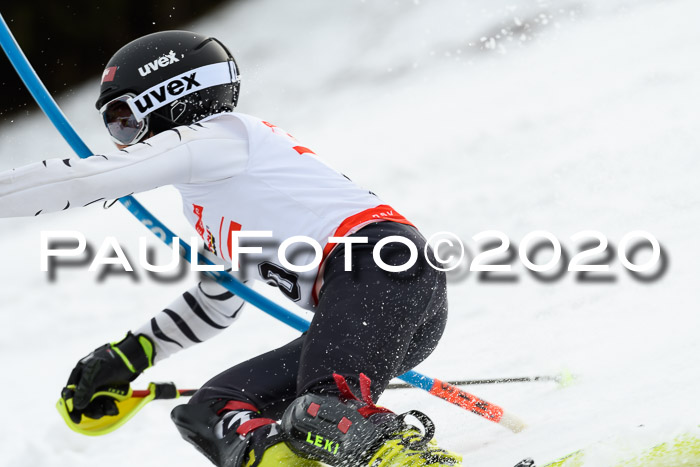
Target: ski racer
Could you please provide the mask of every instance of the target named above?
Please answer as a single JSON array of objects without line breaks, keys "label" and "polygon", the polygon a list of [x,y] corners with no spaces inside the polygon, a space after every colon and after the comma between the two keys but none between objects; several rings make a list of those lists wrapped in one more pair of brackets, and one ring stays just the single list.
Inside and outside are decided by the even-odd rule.
[{"label": "ski racer", "polygon": [[[315,313],[309,331],[283,346],[236,365],[209,380],[187,403],[172,410],[172,418],[181,434],[217,466],[308,466],[320,464],[359,466],[460,466],[462,458],[435,445],[433,422],[419,411],[409,411],[424,427],[412,426],[402,416],[375,404],[390,380],[419,364],[434,350],[443,332],[447,317],[446,275],[429,265],[423,253],[427,242],[411,222],[373,194],[324,164],[313,151],[271,123],[234,111],[239,97],[240,73],[232,54],[218,39],[184,31],[165,31],[141,37],[118,50],[105,67],[96,106],[118,150],[81,159],[52,159],[0,173],[0,217],[43,215],[172,184],[181,194],[184,214],[202,238],[208,251],[245,280],[259,279],[276,286],[289,300]],[[116,414],[115,400],[104,393],[127,386],[145,370],[175,353],[207,339],[227,328],[239,315],[244,302],[213,281],[201,281],[120,341],[100,346],[77,363],[61,393],[74,423]],[[293,236],[307,236],[323,246],[320,265],[303,272],[293,271],[281,264],[277,254],[281,242]],[[420,251],[414,264],[405,271],[387,272],[373,259],[373,247],[391,237],[405,238]],[[232,235],[240,231],[272,231],[259,252],[242,255],[237,263],[232,261]],[[406,265],[413,255],[406,244],[393,240],[383,245],[380,256],[387,265]],[[316,251],[290,248],[297,264],[312,264]],[[346,270],[346,259],[351,259],[351,271]]]}]

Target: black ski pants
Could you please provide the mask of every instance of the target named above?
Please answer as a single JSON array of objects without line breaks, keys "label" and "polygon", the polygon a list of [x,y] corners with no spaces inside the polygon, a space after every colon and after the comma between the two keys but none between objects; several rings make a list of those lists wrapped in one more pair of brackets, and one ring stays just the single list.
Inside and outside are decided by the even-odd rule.
[{"label": "black ski pants", "polygon": [[[323,285],[320,291],[318,304],[309,330],[286,345],[236,365],[211,379],[191,399],[191,404],[217,399],[238,400],[254,404],[265,417],[278,419],[292,400],[306,392],[325,393],[336,391],[332,373],[342,374],[359,397],[359,374],[364,373],[371,379],[373,396],[376,401],[392,378],[402,374],[423,361],[435,348],[444,330],[447,316],[446,281],[445,274],[435,269],[426,261],[424,251],[426,240],[415,227],[388,221],[370,224],[352,235],[368,238],[369,243],[352,245],[352,272],[344,271],[345,248],[341,243],[326,259]],[[407,238],[417,246],[418,259],[410,269],[402,272],[386,272],[375,263],[371,252],[380,239],[395,235]],[[381,251],[382,260],[389,265],[404,265],[411,256],[408,247],[395,241],[384,246]]]}]

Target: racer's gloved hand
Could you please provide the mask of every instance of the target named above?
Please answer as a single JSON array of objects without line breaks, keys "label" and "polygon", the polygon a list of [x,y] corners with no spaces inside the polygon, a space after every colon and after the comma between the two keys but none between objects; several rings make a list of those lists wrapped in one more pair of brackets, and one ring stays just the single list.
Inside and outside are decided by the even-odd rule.
[{"label": "racer's gloved hand", "polygon": [[115,398],[109,395],[126,395],[129,390],[129,383],[146,369],[152,366],[155,350],[150,339],[142,334],[137,336],[129,332],[125,338],[119,342],[106,344],[96,349],[78,362],[71,374],[66,385],[63,389],[61,395],[65,402],[69,415],[74,423],[80,423],[82,415],[95,419],[108,415],[118,415]]}]

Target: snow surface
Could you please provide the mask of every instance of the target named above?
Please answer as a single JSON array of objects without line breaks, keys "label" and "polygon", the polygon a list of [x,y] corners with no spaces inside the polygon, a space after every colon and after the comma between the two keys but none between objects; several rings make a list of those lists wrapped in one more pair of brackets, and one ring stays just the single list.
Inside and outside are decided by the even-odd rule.
[{"label": "snow surface", "polygon": [[[263,117],[286,129],[340,170],[377,193],[428,233],[454,231],[475,251],[474,234],[491,228],[505,232],[516,246],[527,232],[546,229],[558,237],[571,256],[577,249],[570,236],[582,230],[599,230],[616,246],[625,233],[642,228],[658,237],[669,259],[666,274],[651,283],[636,280],[612,257],[614,283],[580,283],[572,272],[551,283],[537,282],[519,262],[513,262],[517,283],[483,283],[472,273],[450,284],[451,317],[440,347],[417,369],[441,380],[555,374],[567,369],[579,377],[566,389],[552,383],[470,386],[468,390],[526,419],[530,428],[517,435],[415,389],[387,392],[380,402],[398,412],[418,407],[435,419],[440,444],[464,454],[464,465],[509,466],[529,455],[542,462],[587,445],[595,445],[589,465],[610,465],[617,457],[697,427],[700,417],[700,353],[698,299],[699,154],[700,4],[694,0],[656,1],[609,0],[535,1],[495,0],[282,2],[270,0],[245,0],[224,8],[189,27],[218,37],[231,46],[244,73],[240,111]],[[30,219],[0,220],[1,289],[0,342],[1,387],[0,464],[10,466],[203,466],[209,463],[179,437],[168,416],[175,401],[155,401],[115,434],[94,439],[77,435],[66,428],[53,407],[74,363],[90,350],[140,325],[195,281],[194,277],[166,286],[144,276],[109,276],[101,283],[84,267],[60,270],[54,284],[39,269],[40,230],[80,230],[97,246],[108,236],[115,235],[133,260],[137,259],[137,238],[148,234],[119,206],[106,210],[94,207]],[[250,307],[235,326],[212,340],[161,363],[136,382],[139,387],[153,380],[174,380],[182,387],[197,387],[218,371],[293,338],[296,333]],[[72,154],[45,118],[38,113],[17,119],[0,130],[0,168]],[[111,146],[93,107],[99,70],[94,70],[95,83],[72,91],[59,101],[90,147],[99,152]],[[138,197],[184,238],[193,233],[181,217],[176,192],[166,187]]]}]

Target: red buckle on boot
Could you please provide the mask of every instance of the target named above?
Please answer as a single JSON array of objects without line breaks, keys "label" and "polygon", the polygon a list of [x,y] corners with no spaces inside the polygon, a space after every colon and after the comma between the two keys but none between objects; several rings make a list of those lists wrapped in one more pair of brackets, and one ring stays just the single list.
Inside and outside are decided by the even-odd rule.
[{"label": "red buckle on boot", "polygon": [[[371,379],[361,372],[360,377],[360,387],[362,398],[361,402],[364,402],[366,405],[358,409],[358,412],[365,418],[377,413],[394,413],[394,412],[383,407],[376,406],[372,400],[370,388],[371,386]],[[338,374],[334,374],[333,377],[340,392],[341,400],[345,401],[352,400],[356,400],[360,401],[353,393],[349,387],[345,378]]]},{"label": "red buckle on boot", "polygon": [[251,404],[244,402],[231,400],[226,403],[224,407],[217,411],[217,415],[221,415],[224,413],[229,411],[246,410],[257,413],[260,411],[256,407]]},{"label": "red buckle on boot", "polygon": [[255,418],[241,424],[236,431],[239,435],[244,436],[258,428],[267,425],[276,423],[276,421],[272,419],[266,418]]}]

